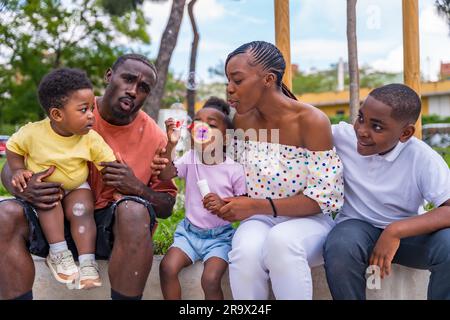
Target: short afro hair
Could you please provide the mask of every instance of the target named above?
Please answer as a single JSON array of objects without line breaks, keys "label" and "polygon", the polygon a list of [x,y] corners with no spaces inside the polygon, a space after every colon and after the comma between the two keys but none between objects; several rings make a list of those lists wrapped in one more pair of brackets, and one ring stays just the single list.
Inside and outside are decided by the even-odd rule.
[{"label": "short afro hair", "polygon": [[415,91],[409,87],[403,84],[393,83],[395,84],[389,84],[375,89],[368,94],[368,95],[392,108],[391,117],[396,120],[401,121],[409,121],[415,123],[420,115],[421,109],[421,99]]},{"label": "short afro hair", "polygon": [[205,102],[202,108],[213,108],[223,113],[225,121],[226,124],[228,129],[232,129],[234,128],[232,122],[229,117],[230,113],[230,107],[228,103],[224,100],[220,98],[212,96]]},{"label": "short afro hair", "polygon": [[46,113],[48,115],[51,108],[63,108],[67,102],[71,94],[77,90],[86,89],[93,89],[92,84],[85,72],[79,69],[65,68],[58,68],[45,75],[41,81],[38,88],[38,94],[40,105]]},{"label": "short afro hair", "polygon": [[156,68],[152,62],[146,57],[145,56],[140,54],[130,53],[131,54],[126,54],[119,57],[114,63],[111,67],[112,71],[116,71],[118,67],[124,63],[125,61],[130,59],[139,61],[145,64],[151,68],[155,75],[155,82],[156,82],[158,78],[158,74]]}]

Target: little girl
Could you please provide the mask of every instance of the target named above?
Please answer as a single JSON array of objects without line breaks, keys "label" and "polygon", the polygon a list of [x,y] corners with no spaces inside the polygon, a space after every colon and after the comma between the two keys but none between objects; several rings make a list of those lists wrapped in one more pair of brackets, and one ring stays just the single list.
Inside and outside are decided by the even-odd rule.
[{"label": "little girl", "polygon": [[[221,279],[228,266],[228,253],[231,249],[231,242],[234,232],[230,222],[223,220],[216,215],[220,209],[225,203],[224,198],[246,194],[245,177],[243,167],[225,156],[223,144],[226,137],[226,129],[232,129],[232,123],[228,117],[230,109],[226,102],[217,98],[210,98],[195,116],[193,126],[190,130],[194,148],[185,153],[180,159],[169,163],[159,176],[160,180],[167,180],[177,176],[186,180],[185,206],[186,210],[185,218],[178,225],[174,235],[174,241],[160,264],[160,275],[162,292],[165,299],[181,299],[181,289],[177,274],[183,269],[199,260],[203,260],[204,266],[201,283],[206,299],[223,299],[223,293],[221,287]],[[178,123],[172,119],[168,119],[165,123],[169,140],[165,157],[171,161],[173,151],[179,139]]]}]

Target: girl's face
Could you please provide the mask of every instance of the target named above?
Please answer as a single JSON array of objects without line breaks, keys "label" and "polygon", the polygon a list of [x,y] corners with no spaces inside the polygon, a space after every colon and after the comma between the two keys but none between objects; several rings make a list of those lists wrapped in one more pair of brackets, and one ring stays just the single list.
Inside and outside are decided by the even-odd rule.
[{"label": "girl's face", "polygon": [[193,120],[193,126],[191,130],[191,136],[195,145],[200,145],[203,151],[207,148],[212,150],[213,149],[218,148],[219,150],[223,150],[223,146],[225,142],[225,138],[227,126],[224,117],[226,116],[221,112],[213,108],[205,108],[198,111],[195,116]]},{"label": "girl's face", "polygon": [[239,54],[233,57],[229,60],[225,70],[228,81],[227,88],[228,103],[235,108],[238,114],[243,114],[256,107],[261,98],[265,87],[264,84],[264,77],[260,66],[251,66],[252,56],[248,53],[242,53],[244,54]]}]

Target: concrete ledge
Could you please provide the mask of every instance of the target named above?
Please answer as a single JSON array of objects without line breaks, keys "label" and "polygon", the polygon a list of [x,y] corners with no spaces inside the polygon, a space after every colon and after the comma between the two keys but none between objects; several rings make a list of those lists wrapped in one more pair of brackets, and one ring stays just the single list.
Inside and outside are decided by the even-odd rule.
[{"label": "concrete ledge", "polygon": [[[110,298],[110,285],[108,277],[108,266],[106,261],[99,261],[103,283],[102,287],[90,290],[70,290],[63,284],[58,283],[52,276],[43,259],[37,257],[33,257],[36,270],[36,275],[33,290],[34,298],[40,300],[102,300]],[[381,281],[381,289],[367,290],[367,298],[377,300],[394,300],[398,299],[405,300],[415,300],[426,299],[429,272],[409,268],[397,265],[393,265],[392,274],[388,277]],[[203,292],[201,288],[200,282],[203,266],[201,263],[197,263],[181,271],[180,280],[182,288],[182,298],[186,300],[200,300],[204,299]],[[159,280],[159,266],[162,256],[154,256],[153,265],[146,286],[143,297],[145,299],[157,300],[162,298]],[[327,300],[331,298],[326,279],[323,266],[312,269],[314,292],[314,300]],[[227,272],[222,281],[222,286],[224,293],[225,299],[232,299]]]}]

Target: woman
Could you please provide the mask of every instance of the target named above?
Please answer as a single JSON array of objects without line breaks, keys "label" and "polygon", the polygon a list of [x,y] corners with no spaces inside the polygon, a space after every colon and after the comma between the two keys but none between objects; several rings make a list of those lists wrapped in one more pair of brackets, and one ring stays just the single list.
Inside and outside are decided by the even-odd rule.
[{"label": "woman", "polygon": [[[243,45],[231,53],[226,60],[225,69],[228,80],[227,91],[229,104],[237,110],[234,119],[235,128],[255,134],[236,140],[236,155],[245,168],[249,197],[226,198],[228,203],[220,210],[219,217],[231,221],[242,221],[234,236],[230,254],[230,283],[234,299],[267,299],[269,295],[268,279],[271,280],[273,293],[277,299],[312,299],[312,283],[310,267],[323,264],[322,246],[333,225],[333,218],[343,204],[343,188],[342,165],[333,146],[330,122],[325,114],[313,106],[297,101],[295,97],[282,82],[285,66],[285,61],[280,51],[272,44],[260,40]],[[279,129],[279,137],[273,135],[273,129]]]},{"label": "woman", "polygon": [[[233,299],[250,299],[260,300],[269,298],[269,278],[271,282],[273,293],[277,299],[312,299],[312,283],[310,267],[323,264],[322,247],[333,224],[333,218],[343,204],[343,189],[342,164],[333,146],[330,122],[324,113],[312,106],[298,101],[282,82],[285,66],[285,61],[280,51],[271,43],[256,41],[241,46],[229,55],[224,66],[228,80],[227,91],[229,104],[237,110],[234,117],[235,135],[235,159],[244,165],[247,182],[248,197],[224,198],[226,203],[217,214],[220,218],[230,221],[242,221],[233,238],[232,249],[229,254],[229,272]],[[165,165],[167,160],[156,155],[152,167],[156,176]]]}]

